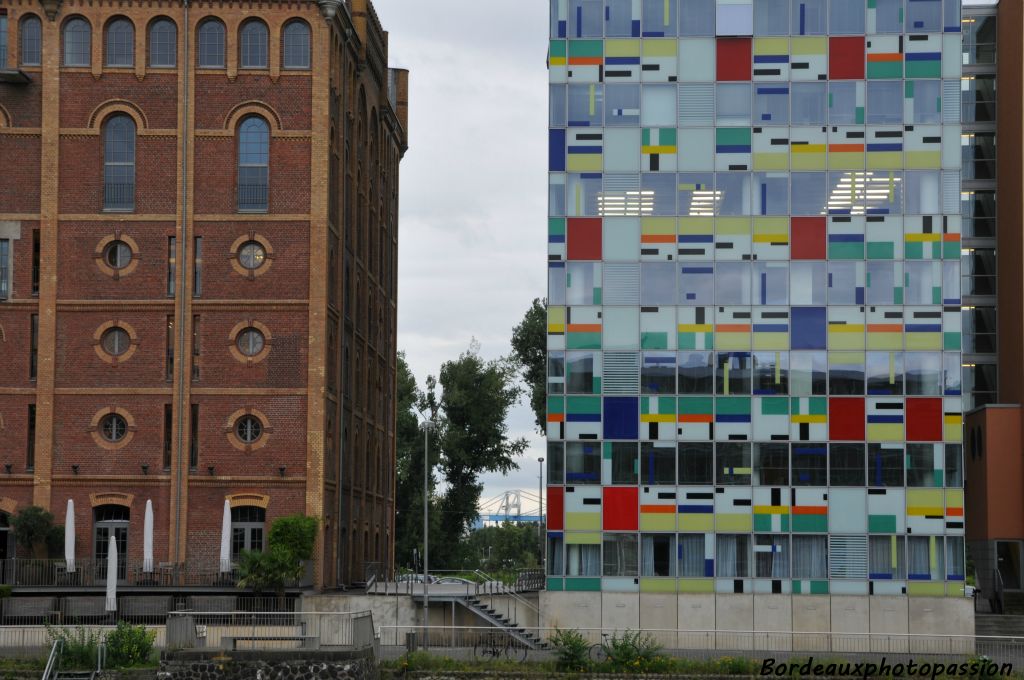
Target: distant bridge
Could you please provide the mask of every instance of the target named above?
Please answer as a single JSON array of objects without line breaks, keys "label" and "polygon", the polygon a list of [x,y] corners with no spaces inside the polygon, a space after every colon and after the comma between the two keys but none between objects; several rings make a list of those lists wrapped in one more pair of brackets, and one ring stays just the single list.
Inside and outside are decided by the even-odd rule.
[{"label": "distant bridge", "polygon": [[544,518],[540,513],[540,502],[537,494],[522,490],[511,490],[482,502],[478,505],[479,516],[473,528],[477,529],[506,522],[523,523],[533,523],[542,522]]}]

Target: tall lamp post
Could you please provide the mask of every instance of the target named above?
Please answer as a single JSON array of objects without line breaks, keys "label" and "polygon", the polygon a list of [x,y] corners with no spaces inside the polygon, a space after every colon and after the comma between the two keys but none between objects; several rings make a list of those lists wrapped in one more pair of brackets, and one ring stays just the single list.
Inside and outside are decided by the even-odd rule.
[{"label": "tall lamp post", "polygon": [[544,515],[543,478],[543,464],[545,460],[542,456],[538,458],[539,468],[539,482],[538,493],[539,505],[538,528],[540,555],[539,561],[543,574],[545,561],[545,549],[544,532],[545,528]]},{"label": "tall lamp post", "polygon": [[424,534],[423,561],[423,648],[428,650],[429,630],[429,569],[428,565],[429,555],[429,522],[428,518],[429,498],[429,433],[435,424],[433,420],[424,418],[421,424],[424,434],[424,476],[423,499],[423,530]]}]

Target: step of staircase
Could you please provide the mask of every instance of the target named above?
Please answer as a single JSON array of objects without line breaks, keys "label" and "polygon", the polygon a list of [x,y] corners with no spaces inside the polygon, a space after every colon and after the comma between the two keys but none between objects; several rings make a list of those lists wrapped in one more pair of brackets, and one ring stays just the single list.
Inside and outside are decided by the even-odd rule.
[{"label": "step of staircase", "polygon": [[975,619],[975,636],[1017,636],[1024,637],[1024,616],[1018,615],[976,614]]}]

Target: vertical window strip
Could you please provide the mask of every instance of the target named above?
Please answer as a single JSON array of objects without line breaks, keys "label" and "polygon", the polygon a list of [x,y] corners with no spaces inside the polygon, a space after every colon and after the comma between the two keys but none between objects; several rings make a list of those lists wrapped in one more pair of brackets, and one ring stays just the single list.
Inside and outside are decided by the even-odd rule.
[{"label": "vertical window strip", "polygon": [[26,471],[34,471],[35,457],[36,415],[36,404],[29,404],[27,408],[27,419],[26,456]]},{"label": "vertical window strip", "polygon": [[162,461],[163,470],[169,470],[171,466],[172,443],[173,423],[173,409],[171,404],[164,404],[164,423]]},{"label": "vertical window strip", "polygon": [[9,239],[0,239],[0,300],[9,298],[10,294],[10,243]]},{"label": "vertical window strip", "polygon": [[194,238],[194,245],[193,256],[194,260],[193,275],[193,297],[202,297],[202,243],[203,237],[198,236]]},{"label": "vertical window strip", "polygon": [[39,296],[40,280],[41,244],[40,237],[40,233],[39,229],[33,229],[32,234],[32,260],[31,283],[31,292],[33,296]]},{"label": "vertical window strip", "polygon": [[174,357],[174,341],[175,343],[174,331],[175,323],[173,315],[167,315],[166,320],[166,381],[173,381]]},{"label": "vertical window strip", "polygon": [[189,465],[190,469],[197,469],[199,462],[199,404],[191,404],[190,415],[190,434]]},{"label": "vertical window strip", "polygon": [[38,313],[30,316],[30,351],[29,374],[30,380],[36,380],[37,376],[38,362],[39,319]]},{"label": "vertical window strip", "polygon": [[175,297],[176,275],[176,236],[168,236],[167,266],[167,297]]}]

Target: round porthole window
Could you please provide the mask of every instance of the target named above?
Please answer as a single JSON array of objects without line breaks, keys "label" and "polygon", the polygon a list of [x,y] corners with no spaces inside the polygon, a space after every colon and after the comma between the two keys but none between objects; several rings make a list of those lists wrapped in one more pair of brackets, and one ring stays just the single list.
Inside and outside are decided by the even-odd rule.
[{"label": "round porthole window", "polygon": [[241,246],[238,251],[238,259],[243,268],[247,270],[255,270],[261,267],[265,263],[267,254],[263,245],[257,241],[248,241]]},{"label": "round porthole window", "polygon": [[253,327],[248,327],[239,332],[236,341],[236,345],[240,353],[247,357],[254,357],[264,350],[265,340],[263,333],[259,330]]},{"label": "round porthole window", "polygon": [[126,420],[119,414],[113,413],[104,416],[100,423],[100,433],[104,440],[113,443],[118,443],[125,439],[128,431],[128,426]]},{"label": "round porthole window", "polygon": [[261,421],[253,415],[247,415],[237,419],[235,427],[235,433],[239,440],[246,444],[253,444],[262,436],[263,428]]},{"label": "round porthole window", "polygon": [[126,268],[131,263],[132,257],[132,252],[131,248],[126,242],[119,240],[114,240],[108,244],[104,250],[103,259],[110,268],[117,270],[121,270]]},{"label": "round porthole window", "polygon": [[101,348],[108,354],[115,357],[124,355],[130,347],[131,342],[129,334],[125,329],[115,326],[105,331],[101,338]]}]

